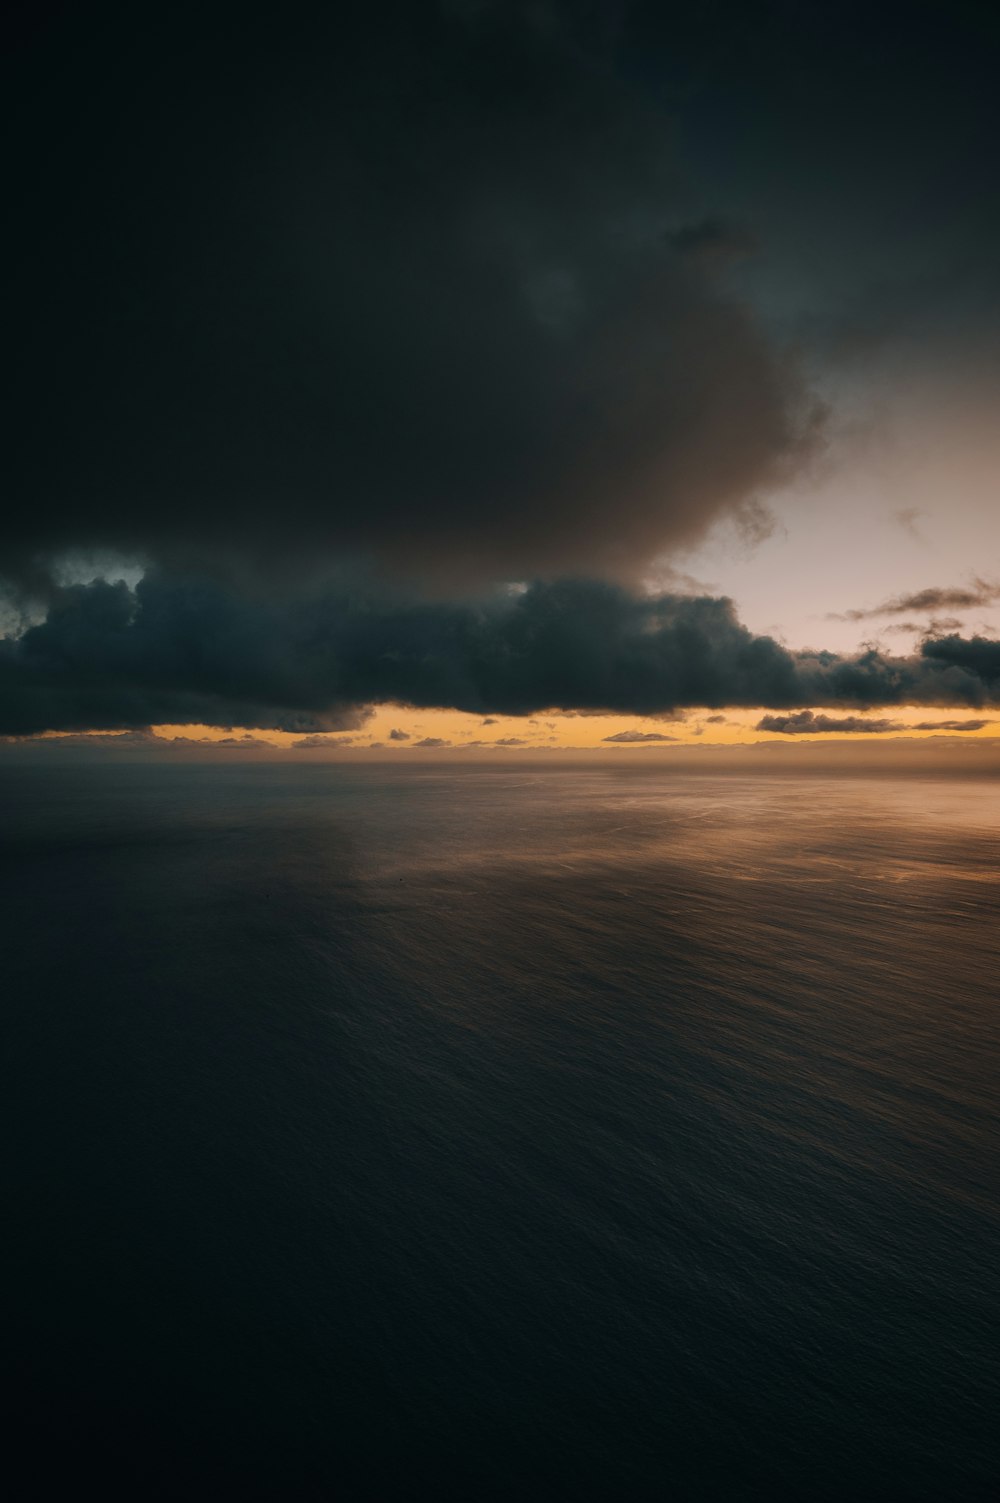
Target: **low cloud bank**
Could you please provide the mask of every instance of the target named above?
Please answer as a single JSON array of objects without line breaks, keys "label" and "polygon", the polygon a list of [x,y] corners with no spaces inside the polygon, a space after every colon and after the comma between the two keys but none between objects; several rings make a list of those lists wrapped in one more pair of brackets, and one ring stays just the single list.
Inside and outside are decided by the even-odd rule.
[{"label": "low cloud bank", "polygon": [[603,738],[604,742],[610,743],[633,744],[641,744],[671,742],[675,741],[677,737],[654,732],[644,732],[637,730],[626,730]]},{"label": "low cloud bank", "polygon": [[882,734],[902,731],[906,729],[903,723],[884,718],[874,719],[854,715],[843,718],[833,717],[806,709],[789,715],[766,715],[757,722],[756,729],[789,735],[828,733],[852,734],[862,732],[872,734]]},{"label": "low cloud bank", "polygon": [[883,734],[904,732],[908,730],[943,732],[975,732],[993,723],[987,719],[946,719],[925,721],[912,725],[886,718],[871,718],[855,715],[839,718],[805,709],[788,715],[766,715],[757,722],[755,729],[788,735],[813,735],[822,733],[867,734]]},{"label": "low cloud bank", "polygon": [[[410,600],[340,590],[286,600],[241,595],[210,582],[152,571],[134,587],[100,581],[59,590],[44,621],[0,643],[0,734],[20,736],[48,730],[119,730],[165,723],[286,730],[308,735],[360,728],[376,702],[452,708],[484,715],[528,715],[551,709],[663,716],[684,707],[757,707],[790,712],[815,704],[855,711],[911,704],[979,709],[1000,704],[1000,642],[955,634],[924,640],[912,656],[891,656],[873,648],[851,657],[816,651],[793,651],[771,638],[747,630],[726,598],[636,594],[607,582],[562,580],[470,603]],[[848,728],[815,718],[798,723],[814,731]]]}]

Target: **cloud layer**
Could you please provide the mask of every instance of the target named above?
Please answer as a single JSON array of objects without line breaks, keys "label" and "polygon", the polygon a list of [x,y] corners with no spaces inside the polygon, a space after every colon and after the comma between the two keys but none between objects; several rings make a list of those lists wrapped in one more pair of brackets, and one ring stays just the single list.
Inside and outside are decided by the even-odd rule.
[{"label": "cloud layer", "polygon": [[853,657],[794,651],[743,626],[726,598],[641,595],[596,581],[563,581],[465,603],[401,601],[371,593],[312,593],[295,600],[249,598],[205,580],[183,580],[154,571],[134,588],[100,582],[62,589],[44,622],[0,644],[0,733],[22,735],[47,730],[121,729],[163,723],[195,723],[318,732],[356,729],[376,701],[453,708],[481,714],[527,715],[550,708],[658,715],[689,706],[794,709],[817,704],[855,709],[906,704],[981,707],[1000,703],[1000,641],[953,636],[925,641],[912,657],[891,657],[873,649]]},{"label": "cloud layer", "polygon": [[852,609],[830,618],[847,621],[861,621],[886,616],[925,612],[934,613],[944,610],[967,610],[994,604],[1000,599],[1000,585],[976,578],[971,585],[964,587],[930,587],[892,597],[873,607]]},{"label": "cloud layer", "polygon": [[837,717],[804,709],[787,715],[766,715],[757,722],[755,729],[788,735],[810,735],[834,733],[851,734],[881,734],[900,733],[910,730],[944,732],[975,732],[993,723],[985,719],[949,719],[926,721],[911,725],[889,719],[853,715]]},{"label": "cloud layer", "polygon": [[146,13],[141,27],[66,17],[20,60],[10,106],[32,125],[32,149],[8,184],[15,298],[4,353],[12,371],[1,569],[41,590],[47,559],[65,549],[106,550],[200,568],[295,574],[356,553],[450,583],[580,572],[629,575],[662,549],[697,538],[722,514],[760,524],[754,493],[783,476],[806,442],[810,410],[794,368],[726,284],[731,233],[689,214],[672,146],[672,120],[620,74],[601,7],[387,3],[373,7],[307,7],[285,24],[201,9],[189,30],[182,7]]},{"label": "cloud layer", "polygon": [[[277,14],[180,3],[164,7],[57,7],[26,34],[2,97],[15,152],[6,181],[8,285],[0,623],[36,623],[0,642],[1,723],[6,733],[199,722],[323,733],[356,729],[377,700],[520,715],[551,707],[664,715],[682,706],[981,706],[996,702],[997,644],[963,636],[955,613],[1000,599],[987,582],[896,596],[846,618],[887,617],[889,632],[933,611],[912,655],[798,653],[743,628],[726,600],[637,594],[723,519],[758,541],[768,530],[767,498],[814,452],[821,422],[802,369],[834,378],[881,340],[934,352],[941,368],[994,368],[1000,322],[1000,216],[987,194],[998,104],[983,7],[910,7],[905,22],[852,0],[832,13],[779,0],[696,8],[559,0],[385,0],[377,6],[290,5]],[[138,588],[88,582],[101,560],[132,561]],[[900,544],[921,508],[898,509]],[[494,590],[531,580],[521,596]]]},{"label": "cloud layer", "polygon": [[670,735],[653,732],[644,732],[636,729],[619,732],[602,738],[606,742],[624,744],[642,744],[672,742],[678,738]]},{"label": "cloud layer", "polygon": [[854,715],[843,717],[835,717],[805,709],[788,715],[766,715],[758,721],[755,729],[788,735],[810,735],[824,733],[854,734],[858,733],[883,734],[903,731],[906,727],[900,722],[885,718],[875,719]]}]

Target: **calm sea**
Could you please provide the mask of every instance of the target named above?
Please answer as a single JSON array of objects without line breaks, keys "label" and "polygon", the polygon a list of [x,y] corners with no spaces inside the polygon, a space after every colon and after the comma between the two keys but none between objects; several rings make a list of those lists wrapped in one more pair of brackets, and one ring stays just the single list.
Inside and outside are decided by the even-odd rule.
[{"label": "calm sea", "polygon": [[5,769],[1,779],[5,1168],[7,1366],[15,1378],[14,1445],[32,1467],[18,1499],[53,1496],[57,1470],[106,1496],[375,1498],[982,1499],[995,1493],[998,1415],[1000,786],[986,782],[671,775],[661,769],[131,766]]}]

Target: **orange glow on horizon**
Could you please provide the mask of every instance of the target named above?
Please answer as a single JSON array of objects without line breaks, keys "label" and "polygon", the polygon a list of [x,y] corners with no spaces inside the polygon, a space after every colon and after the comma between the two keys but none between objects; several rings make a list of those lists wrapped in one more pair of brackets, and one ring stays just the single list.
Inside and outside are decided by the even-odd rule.
[{"label": "orange glow on horizon", "polygon": [[[794,735],[756,729],[757,723],[768,711],[762,709],[733,711],[689,710],[679,719],[547,711],[530,717],[476,715],[452,710],[379,705],[359,728],[308,735],[290,732],[201,726],[161,725],[153,728],[156,735],[166,740],[233,745],[243,740],[249,750],[254,742],[279,751],[294,749],[312,755],[407,757],[417,751],[421,756],[467,754],[471,756],[598,750],[608,753],[651,755],[682,747],[743,746],[768,742],[788,744],[909,741],[949,735],[967,742],[1000,736],[1000,714],[994,721],[988,712],[912,707],[858,714],[859,720],[891,720],[902,728],[891,732],[812,732]],[[982,719],[981,728],[957,733],[935,723]],[[814,713],[844,720],[853,713],[842,709],[817,707]]]}]

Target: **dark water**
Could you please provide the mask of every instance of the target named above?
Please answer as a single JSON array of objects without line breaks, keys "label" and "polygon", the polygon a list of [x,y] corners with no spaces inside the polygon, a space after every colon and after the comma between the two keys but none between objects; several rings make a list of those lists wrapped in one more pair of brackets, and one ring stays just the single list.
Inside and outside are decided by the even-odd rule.
[{"label": "dark water", "polygon": [[5,1057],[8,1367],[15,1374],[14,1445],[32,1464],[19,1498],[54,1496],[56,1471],[127,1497],[558,1497],[980,1499],[994,1491],[998,1400],[997,1003],[1000,972],[1000,789],[989,783],[672,777],[648,771],[136,767],[3,772]]}]

